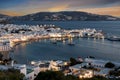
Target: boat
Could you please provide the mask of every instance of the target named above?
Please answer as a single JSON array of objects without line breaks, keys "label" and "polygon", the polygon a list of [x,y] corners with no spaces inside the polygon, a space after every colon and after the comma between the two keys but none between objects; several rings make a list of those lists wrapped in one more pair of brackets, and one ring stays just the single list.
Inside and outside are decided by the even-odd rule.
[{"label": "boat", "polygon": [[57,42],[52,42],[52,44],[57,44]]},{"label": "boat", "polygon": [[120,37],[114,36],[107,38],[107,40],[114,41],[120,41]]},{"label": "boat", "polygon": [[68,43],[69,46],[75,46],[75,44],[73,43]]}]

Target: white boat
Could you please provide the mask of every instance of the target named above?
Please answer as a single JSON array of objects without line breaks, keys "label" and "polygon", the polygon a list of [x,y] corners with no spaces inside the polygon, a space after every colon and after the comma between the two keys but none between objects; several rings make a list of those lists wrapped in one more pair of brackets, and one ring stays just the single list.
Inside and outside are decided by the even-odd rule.
[{"label": "white boat", "polygon": [[110,36],[112,37],[107,38],[108,40],[113,41],[120,41],[120,37],[114,36]]}]

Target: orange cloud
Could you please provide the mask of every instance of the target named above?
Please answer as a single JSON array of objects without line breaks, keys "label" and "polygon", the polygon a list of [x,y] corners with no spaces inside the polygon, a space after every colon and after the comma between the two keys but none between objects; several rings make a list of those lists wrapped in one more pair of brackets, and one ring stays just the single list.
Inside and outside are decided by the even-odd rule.
[{"label": "orange cloud", "polygon": [[68,6],[69,5],[63,5],[61,6],[56,6],[48,9],[48,11],[53,12],[62,11],[67,10]]},{"label": "orange cloud", "polygon": [[[67,4],[61,5],[57,4],[55,5],[49,6],[49,8],[47,7],[42,7],[38,6],[34,7],[33,6],[29,6],[26,8],[24,8],[18,7],[17,10],[13,8],[14,9],[8,10],[0,10],[0,13],[12,16],[18,16],[34,13],[38,12],[42,11],[40,12],[48,11],[52,12],[63,11],[69,11],[67,10],[72,11],[74,10],[72,9],[74,8],[69,8],[69,4]],[[96,14],[105,15],[120,16],[120,6],[115,6],[117,7],[107,7],[103,8],[105,7],[101,8],[85,8],[81,9],[83,8],[80,9],[80,8],[76,10],[77,9],[73,9],[76,11],[82,11]]]},{"label": "orange cloud", "polygon": [[96,14],[105,15],[119,16],[120,16],[120,6],[115,6],[117,7],[113,7],[99,8],[90,8],[84,9],[80,9],[77,11],[82,11]]},{"label": "orange cloud", "polygon": [[14,11],[4,10],[0,10],[0,13],[3,14],[11,16],[18,16],[22,15],[22,13]]}]

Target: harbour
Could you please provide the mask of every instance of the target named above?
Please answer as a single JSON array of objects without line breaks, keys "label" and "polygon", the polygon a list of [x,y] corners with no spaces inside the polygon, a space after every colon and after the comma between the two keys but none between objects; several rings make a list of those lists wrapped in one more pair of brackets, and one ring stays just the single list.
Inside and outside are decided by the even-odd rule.
[{"label": "harbour", "polygon": [[[36,60],[47,60],[56,59],[65,60],[71,57],[76,57],[80,56],[85,57],[89,55],[97,57],[97,58],[111,60],[119,62],[119,60],[120,60],[118,55],[120,55],[120,50],[119,52],[120,46],[119,47],[120,43],[119,41],[110,41],[106,39],[102,39],[86,38],[76,38],[78,37],[70,39],[62,38],[52,38],[36,39],[32,39],[29,41],[24,41],[19,43],[21,44],[17,44],[15,48],[14,47],[14,52],[10,53],[9,55],[13,58],[19,63],[29,63],[29,61]],[[86,26],[86,28],[89,28],[94,29],[94,28],[98,30],[103,30],[103,32],[108,33],[112,32],[113,25],[116,32],[113,34],[119,36],[119,30],[118,28],[119,22],[111,22],[107,21],[109,22],[99,22],[99,25],[98,22],[87,22],[90,24],[86,24],[86,22],[65,22],[67,23],[61,22],[39,22],[39,24],[48,24],[46,25],[54,24],[61,27],[61,28],[66,29],[83,29],[82,26]],[[106,28],[103,29],[101,24],[105,24]],[[28,25],[35,25],[34,23],[38,24],[38,22],[31,22],[33,23]],[[16,25],[21,25],[25,23],[20,24],[16,22],[18,24]],[[74,27],[74,28],[72,27],[73,25]],[[27,22],[26,23],[28,26]],[[19,37],[18,35],[17,37]],[[112,25],[109,25],[110,24]]]},{"label": "harbour", "polygon": [[[72,56],[72,57],[76,57],[80,56],[85,57],[89,55],[94,56],[98,58],[103,59],[111,60],[119,62],[119,55],[118,57],[120,50],[119,52],[120,47],[119,45],[120,43],[118,42],[113,42],[106,40],[102,41],[104,40],[97,40],[85,38],[78,38],[80,39],[76,38],[78,39],[73,39],[73,41],[75,44],[75,46],[69,46],[67,40],[66,43],[62,42],[58,42],[55,44],[51,43],[51,40],[47,40],[45,39],[43,40],[39,40],[35,42],[25,43],[19,44],[21,45],[16,46],[16,48],[13,54],[15,59],[19,62],[22,63],[27,63],[28,61],[37,60],[45,60],[43,59],[49,60],[53,59],[58,60],[56,59],[65,60]],[[21,59],[22,57],[22,61]],[[109,49],[111,50],[108,50]]]},{"label": "harbour", "polygon": [[0,3],[0,80],[120,80],[120,13],[120,0],[63,0],[1,0]]}]

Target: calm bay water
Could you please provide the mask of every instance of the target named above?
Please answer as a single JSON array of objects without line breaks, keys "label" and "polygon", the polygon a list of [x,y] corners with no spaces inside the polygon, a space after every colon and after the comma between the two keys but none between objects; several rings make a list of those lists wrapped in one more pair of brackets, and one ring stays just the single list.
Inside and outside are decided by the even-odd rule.
[{"label": "calm bay water", "polygon": [[[64,42],[66,43],[60,42],[56,43],[58,44],[54,44],[53,45],[52,40],[49,39],[37,41],[35,42],[31,42],[23,43],[17,46],[16,46],[15,50],[13,54],[14,59],[18,61],[20,63],[26,63],[32,60],[45,60],[58,59],[65,60],[70,58],[71,57],[77,57],[82,56],[80,57],[94,56],[94,57],[108,60],[112,60],[115,61],[120,62],[120,42],[113,42],[106,40],[99,40],[87,39],[79,38],[77,39],[73,39],[73,41],[75,44],[75,46],[71,46],[67,45],[68,41]],[[76,29],[91,28],[100,29],[107,33],[115,35],[120,36],[120,21],[71,21],[69,22],[15,22],[15,24],[27,24],[31,25],[44,24],[53,24],[58,26],[62,28],[69,29]]]}]

